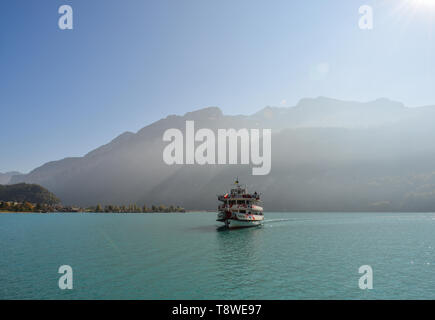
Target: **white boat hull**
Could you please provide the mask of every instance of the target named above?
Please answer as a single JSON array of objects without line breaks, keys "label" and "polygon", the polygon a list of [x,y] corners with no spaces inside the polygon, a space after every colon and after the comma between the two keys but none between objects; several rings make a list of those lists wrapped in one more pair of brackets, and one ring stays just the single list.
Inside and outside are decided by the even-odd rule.
[{"label": "white boat hull", "polygon": [[242,228],[246,228],[260,226],[263,222],[263,220],[256,220],[246,221],[231,219],[226,219],[225,222],[226,227],[230,229]]},{"label": "white boat hull", "polygon": [[262,224],[264,220],[264,216],[262,215],[241,214],[239,213],[231,213],[230,216],[226,217],[226,213],[222,212],[218,214],[218,220],[216,221],[220,221],[224,223],[227,228],[243,228],[254,227],[258,226]]}]

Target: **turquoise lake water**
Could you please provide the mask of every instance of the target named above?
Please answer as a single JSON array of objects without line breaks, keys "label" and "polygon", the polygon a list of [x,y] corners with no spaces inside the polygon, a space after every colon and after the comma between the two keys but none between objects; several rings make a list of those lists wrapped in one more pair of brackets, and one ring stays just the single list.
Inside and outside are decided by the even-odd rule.
[{"label": "turquoise lake water", "polygon": [[[156,214],[0,214],[0,299],[435,299],[435,213],[267,213],[265,226],[259,228],[229,231],[218,229],[214,213]],[[73,270],[73,290],[60,290],[58,286],[58,267],[69,264]],[[357,284],[361,275],[357,272],[361,265],[370,265],[373,270],[373,290],[361,290]]]}]

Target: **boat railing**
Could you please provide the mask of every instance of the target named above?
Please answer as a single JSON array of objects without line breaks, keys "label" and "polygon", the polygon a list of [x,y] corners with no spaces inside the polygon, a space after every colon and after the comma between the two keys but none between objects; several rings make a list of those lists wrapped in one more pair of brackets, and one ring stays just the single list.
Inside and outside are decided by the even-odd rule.
[{"label": "boat railing", "polygon": [[255,207],[259,207],[258,205],[254,204],[223,204],[218,206],[218,210],[233,209],[251,209]]},{"label": "boat railing", "polygon": [[229,199],[240,198],[247,199],[260,200],[260,195],[257,194],[257,195],[246,194],[242,195],[235,195],[231,194],[226,197],[222,195],[218,196],[218,200],[220,201],[224,201]]}]

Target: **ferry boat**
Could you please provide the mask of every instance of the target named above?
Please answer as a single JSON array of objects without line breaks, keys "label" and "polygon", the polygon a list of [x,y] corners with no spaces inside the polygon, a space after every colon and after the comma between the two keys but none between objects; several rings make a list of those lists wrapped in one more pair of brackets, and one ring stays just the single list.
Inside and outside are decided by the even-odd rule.
[{"label": "ferry boat", "polygon": [[259,205],[261,204],[260,195],[256,192],[252,194],[248,192],[246,187],[242,187],[237,179],[235,182],[235,188],[232,188],[230,192],[222,195],[218,195],[218,200],[222,202],[218,208],[217,221],[224,223],[226,227],[230,229],[239,228],[253,227],[261,225],[264,221],[263,208]]}]

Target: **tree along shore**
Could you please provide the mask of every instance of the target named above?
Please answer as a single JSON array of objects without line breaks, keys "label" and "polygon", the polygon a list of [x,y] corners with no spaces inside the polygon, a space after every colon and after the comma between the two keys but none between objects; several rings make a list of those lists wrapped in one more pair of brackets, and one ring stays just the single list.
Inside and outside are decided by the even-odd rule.
[{"label": "tree along shore", "polygon": [[4,201],[0,201],[0,212],[29,212],[40,213],[63,212],[85,212],[108,213],[160,213],[183,212],[187,211],[179,206],[170,205],[170,206],[163,205],[147,207],[146,205],[138,206],[136,204],[124,205],[103,205],[99,204],[95,206],[85,208],[73,206],[64,206],[60,204],[47,204],[24,202]]},{"label": "tree along shore", "polygon": [[88,208],[85,210],[92,212],[103,213],[156,213],[160,212],[164,213],[179,212],[186,212],[186,210],[179,206],[169,205],[171,206],[161,205],[157,206],[153,204],[150,208],[145,205],[141,206],[137,206],[136,204],[117,206],[119,205],[107,205],[103,206],[99,204],[97,206]]}]

